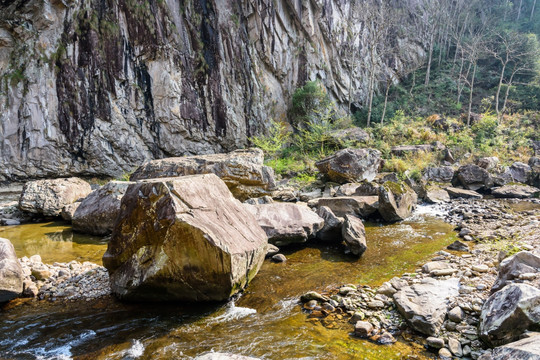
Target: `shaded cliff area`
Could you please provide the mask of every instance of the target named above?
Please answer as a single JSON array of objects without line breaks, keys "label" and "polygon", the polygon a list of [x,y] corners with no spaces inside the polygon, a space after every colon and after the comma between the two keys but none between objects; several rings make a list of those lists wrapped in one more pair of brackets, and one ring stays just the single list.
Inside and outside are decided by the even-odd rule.
[{"label": "shaded cliff area", "polygon": [[[0,181],[68,175],[99,176],[117,176],[152,158],[228,151],[245,146],[248,137],[265,131],[272,119],[285,119],[291,96],[295,89],[309,80],[321,79],[338,104],[360,106],[365,99],[367,83],[364,67],[351,65],[344,51],[360,44],[350,44],[347,34],[353,26],[361,33],[362,23],[352,23],[348,17],[350,1],[340,0],[145,0],[1,0],[0,6]],[[423,31],[414,19],[417,4],[410,0],[399,4],[410,8],[402,23],[404,31],[394,39],[401,50],[381,63],[397,74],[422,62],[426,40]]]}]

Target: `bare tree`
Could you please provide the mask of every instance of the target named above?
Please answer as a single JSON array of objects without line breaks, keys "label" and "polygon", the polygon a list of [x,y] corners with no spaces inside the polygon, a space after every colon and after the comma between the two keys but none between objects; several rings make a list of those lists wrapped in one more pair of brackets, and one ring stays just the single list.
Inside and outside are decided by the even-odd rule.
[{"label": "bare tree", "polygon": [[469,63],[469,68],[472,67],[472,74],[470,79],[468,79],[468,76],[462,78],[469,86],[470,93],[469,94],[469,100],[467,116],[467,126],[470,126],[471,115],[472,111],[473,95],[474,91],[475,79],[477,70],[478,62],[483,53],[485,46],[484,42],[486,33],[481,29],[479,31],[470,34],[468,40],[464,46],[464,52],[466,59]]}]

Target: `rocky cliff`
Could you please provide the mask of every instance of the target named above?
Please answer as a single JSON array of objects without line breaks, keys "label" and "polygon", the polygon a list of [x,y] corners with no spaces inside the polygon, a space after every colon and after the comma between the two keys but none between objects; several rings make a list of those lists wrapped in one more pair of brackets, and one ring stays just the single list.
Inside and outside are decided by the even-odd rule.
[{"label": "rocky cliff", "polygon": [[[365,96],[366,78],[361,66],[351,70],[342,52],[351,47],[347,42],[347,26],[362,27],[360,23],[347,22],[350,2],[345,0],[46,0],[0,0],[0,181],[53,176],[79,175],[116,176],[151,158],[226,151],[245,146],[248,136],[264,131],[272,118],[284,119],[292,92],[308,80],[321,79],[338,103],[347,103],[351,94],[353,104],[360,105]],[[425,41],[418,29],[412,37],[395,35],[400,52],[384,63],[394,70],[401,70],[422,60]],[[414,19],[403,17],[403,26],[416,27]],[[414,0],[400,3],[411,7]]]}]

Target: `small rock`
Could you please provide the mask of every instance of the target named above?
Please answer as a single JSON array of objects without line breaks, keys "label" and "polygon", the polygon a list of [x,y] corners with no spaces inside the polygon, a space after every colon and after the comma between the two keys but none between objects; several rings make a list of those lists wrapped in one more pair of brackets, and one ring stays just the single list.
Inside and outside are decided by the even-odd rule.
[{"label": "small rock", "polygon": [[450,359],[452,358],[452,354],[449,350],[445,348],[441,348],[438,353],[440,359],[444,359],[445,360]]},{"label": "small rock", "polygon": [[477,272],[482,273],[488,272],[489,268],[487,265],[483,264],[477,264],[472,266],[472,270]]},{"label": "small rock", "polygon": [[474,240],[472,237],[473,236],[467,235],[466,235],[462,238],[466,241],[469,241],[470,242]]},{"label": "small rock", "polygon": [[352,287],[346,286],[339,288],[339,294],[345,296],[352,292],[355,292],[356,290],[357,289]]},{"label": "small rock", "polygon": [[273,255],[271,259],[272,259],[273,262],[280,263],[284,262],[288,259],[282,254],[275,254],[277,255]]},{"label": "small rock", "polygon": [[469,246],[464,243],[458,240],[456,240],[456,241],[448,246],[447,249],[457,251],[469,251]]},{"label": "small rock", "polygon": [[368,303],[368,308],[373,309],[379,309],[384,308],[384,302],[379,300],[373,300]]},{"label": "small rock", "polygon": [[280,249],[276,246],[272,244],[268,244],[267,252],[266,257],[269,258],[279,253]]},{"label": "small rock", "polygon": [[36,280],[43,280],[48,279],[51,275],[50,271],[46,268],[42,267],[35,267],[37,268],[32,268],[31,272],[32,276],[34,276]]},{"label": "small rock", "polygon": [[460,342],[456,339],[452,338],[449,338],[448,341],[448,347],[451,353],[455,355],[456,356],[461,357],[462,355],[462,350]]},{"label": "small rock", "polygon": [[306,302],[308,302],[312,300],[322,301],[326,301],[329,299],[328,298],[314,291],[310,291],[301,296],[301,301],[305,303]]},{"label": "small rock", "polygon": [[452,322],[459,323],[463,320],[463,310],[458,306],[456,306],[448,312],[447,316]]},{"label": "small rock", "polygon": [[385,331],[379,336],[379,337],[376,342],[381,345],[387,345],[392,344],[396,342],[396,340],[389,332]]},{"label": "small rock", "polygon": [[440,338],[436,337],[429,337],[425,340],[427,340],[427,345],[432,348],[439,349],[443,348],[445,344],[444,340]]},{"label": "small rock", "polygon": [[361,337],[368,337],[371,333],[373,330],[373,325],[370,323],[366,321],[357,321],[355,325],[355,335]]},{"label": "small rock", "polygon": [[361,311],[356,311],[352,316],[350,320],[350,322],[355,324],[359,321],[361,321],[365,319],[365,314]]}]

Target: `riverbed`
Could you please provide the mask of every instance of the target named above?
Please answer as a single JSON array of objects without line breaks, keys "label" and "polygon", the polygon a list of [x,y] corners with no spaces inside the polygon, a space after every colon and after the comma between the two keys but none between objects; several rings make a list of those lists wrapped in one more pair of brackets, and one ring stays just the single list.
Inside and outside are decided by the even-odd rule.
[{"label": "riverbed", "polygon": [[[170,304],[123,304],[109,297],[94,301],[67,304],[47,301],[19,300],[12,303],[0,313],[0,354],[7,358],[28,359],[188,359],[209,351],[229,352],[269,359],[400,359],[413,354],[419,359],[430,358],[422,346],[399,339],[397,344],[390,346],[378,345],[350,336],[351,327],[338,322],[333,330],[309,320],[298,304],[298,297],[306,291],[317,289],[321,291],[345,283],[376,286],[396,275],[414,271],[418,264],[430,258],[432,254],[456,239],[451,226],[430,215],[417,215],[407,221],[392,225],[366,224],[368,249],[360,259],[345,254],[340,245],[316,244],[286,249],[284,253],[288,260],[280,265],[266,260],[258,275],[240,297],[225,304],[186,306]],[[74,234],[66,223],[46,223],[0,228],[0,236],[8,238],[14,243],[18,256],[41,255],[44,262],[67,261],[73,260],[98,262],[106,247],[105,239]]]}]

